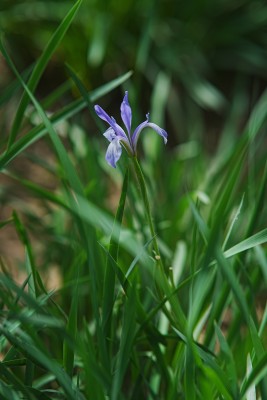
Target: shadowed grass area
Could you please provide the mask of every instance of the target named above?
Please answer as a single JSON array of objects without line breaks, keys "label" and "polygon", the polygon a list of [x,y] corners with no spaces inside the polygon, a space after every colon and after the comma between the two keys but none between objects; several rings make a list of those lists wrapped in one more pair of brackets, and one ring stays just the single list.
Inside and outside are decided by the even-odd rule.
[{"label": "shadowed grass area", "polygon": [[[120,399],[187,399],[267,399],[267,319],[266,296],[267,292],[266,129],[267,100],[265,66],[266,5],[262,0],[254,3],[243,0],[235,4],[228,2],[157,2],[152,6],[151,2],[107,2],[3,2],[0,20],[5,33],[0,46],[3,69],[0,98],[1,132],[0,145],[1,201],[0,230],[1,270],[0,277],[0,399]],[[152,121],[168,131],[168,142],[166,148],[159,136],[147,128],[140,136],[137,158],[128,157],[124,149],[115,170],[105,162],[107,140],[101,135],[108,127],[95,116],[93,106],[96,102],[119,121],[121,101],[125,90],[129,91],[134,127],[143,121],[148,110]],[[29,27],[18,40],[14,36],[14,25],[22,30],[22,22]],[[21,41],[28,46],[24,56],[19,50]],[[56,65],[61,76],[51,73]],[[31,59],[37,47],[40,55]]]}]

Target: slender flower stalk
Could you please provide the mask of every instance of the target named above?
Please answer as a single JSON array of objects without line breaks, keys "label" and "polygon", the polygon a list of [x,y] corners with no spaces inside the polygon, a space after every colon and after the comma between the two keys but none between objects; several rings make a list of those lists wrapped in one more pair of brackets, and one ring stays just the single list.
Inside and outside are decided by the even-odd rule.
[{"label": "slender flower stalk", "polygon": [[144,176],[140,165],[138,161],[137,157],[134,156],[132,160],[133,160],[133,162],[136,174],[140,188],[145,208],[151,235],[153,239],[153,245],[155,253],[155,259],[162,267],[162,263],[159,250],[156,234],[154,226],[153,221],[150,205],[148,197],[146,185]]},{"label": "slender flower stalk", "polygon": [[137,159],[137,157],[133,157],[133,161],[135,170],[139,184],[144,204],[152,238],[153,238],[153,245],[155,253],[155,257],[156,264],[158,268],[155,269],[155,275],[154,275],[158,293],[161,299],[166,296],[168,297],[177,321],[181,321],[181,328],[186,329],[187,322],[184,314],[177,297],[172,295],[175,290],[172,285],[168,280],[168,278],[165,272],[159,250],[156,233],[154,227],[147,191],[145,180],[141,167]]}]

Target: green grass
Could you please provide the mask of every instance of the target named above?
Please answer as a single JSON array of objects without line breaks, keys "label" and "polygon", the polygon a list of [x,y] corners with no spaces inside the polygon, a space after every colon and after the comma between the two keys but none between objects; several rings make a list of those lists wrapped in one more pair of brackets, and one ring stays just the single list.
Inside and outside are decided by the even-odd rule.
[{"label": "green grass", "polygon": [[[154,399],[174,400],[215,399],[254,400],[267,398],[267,284],[266,136],[267,92],[262,90],[264,41],[255,28],[264,26],[266,5],[260,1],[253,11],[244,0],[235,7],[228,2],[202,5],[192,1],[181,7],[179,15],[169,15],[159,2],[152,13],[149,2],[144,2],[141,15],[133,4],[109,4],[107,11],[95,4],[90,10],[95,18],[88,29],[89,44],[87,58],[88,75],[92,72],[92,81],[83,78],[86,65],[81,65],[81,55],[68,54],[67,48],[82,49],[80,34],[89,5],[84,2],[54,3],[42,11],[41,2],[34,7],[48,20],[35,28],[40,48],[43,28],[50,26],[50,40],[37,58],[24,69],[14,51],[16,44],[8,34],[21,9],[15,3],[3,4],[3,15],[11,17],[2,24],[7,34],[1,39],[0,50],[7,73],[0,96],[1,128],[0,148],[1,204],[0,227],[0,399],[73,399],[99,400]],[[167,129],[169,139],[166,148],[158,136],[147,130],[142,133],[138,146],[138,163],[124,152],[115,171],[104,161],[107,142],[102,136],[106,126],[94,115],[93,105],[97,102],[119,121],[121,100],[125,89],[129,90],[134,122],[140,124],[149,108],[152,121]],[[212,75],[220,77],[218,64],[224,60],[220,68],[229,68],[229,55],[236,61],[232,88],[217,87]],[[57,63],[57,56],[65,73],[63,81],[50,81],[45,74]],[[150,10],[146,26],[125,26],[129,9],[136,21]],[[224,16],[226,24],[209,37],[208,33],[219,15]],[[115,21],[119,26],[112,37],[106,35]],[[252,96],[249,87],[252,71],[256,84]],[[243,46],[245,38],[251,52],[245,54]],[[220,116],[208,115],[206,109],[218,111]],[[43,94],[41,83],[49,85],[48,93]],[[236,62],[245,58],[247,62],[242,68]],[[185,66],[190,59],[194,61],[192,69]],[[110,71],[116,63],[116,73],[110,77]],[[29,49],[35,45],[28,36]],[[202,31],[202,41],[196,33]],[[208,69],[213,71],[208,79]]]}]

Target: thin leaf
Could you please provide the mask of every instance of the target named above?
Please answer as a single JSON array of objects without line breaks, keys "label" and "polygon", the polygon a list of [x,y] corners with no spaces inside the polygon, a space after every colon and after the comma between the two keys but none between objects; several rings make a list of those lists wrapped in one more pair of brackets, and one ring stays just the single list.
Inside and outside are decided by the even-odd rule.
[{"label": "thin leaf", "polygon": [[215,371],[214,369],[209,366],[207,366],[203,365],[203,371],[209,381],[213,383],[217,389],[218,393],[223,396],[224,399],[227,400],[232,400],[233,398],[232,394],[224,384],[223,379],[222,381],[222,376]]},{"label": "thin leaf", "polygon": [[[59,45],[65,35],[75,16],[81,4],[82,0],[78,0],[71,9],[59,26],[49,41],[44,51],[35,66],[32,73],[27,85],[30,91],[33,93],[49,61],[56,49]],[[29,95],[25,92],[21,100],[20,105],[17,111],[16,116],[12,128],[11,133],[9,137],[8,150],[15,140],[20,128],[25,111],[29,102]],[[3,52],[3,46],[0,42],[0,48]]]},{"label": "thin leaf", "polygon": [[198,227],[203,239],[206,244],[208,243],[208,239],[210,234],[210,231],[206,224],[202,218],[200,214],[195,205],[189,197],[189,201],[190,205],[193,215]]},{"label": "thin leaf", "polygon": [[236,367],[232,351],[223,334],[218,325],[216,323],[215,327],[216,333],[219,341],[220,347],[220,352],[222,355],[225,363],[227,376],[229,377],[229,380],[232,388],[232,392],[237,394],[238,392],[237,382],[238,382]]},{"label": "thin leaf", "polygon": [[216,255],[216,259],[223,275],[226,279],[234,294],[237,302],[242,310],[243,316],[248,323],[249,316],[250,314],[248,306],[246,300],[245,295],[240,284],[239,283],[237,277],[221,251],[217,248]]},{"label": "thin leaf", "polygon": [[[77,332],[77,328],[79,297],[79,286],[80,264],[76,268],[76,280],[74,289],[72,297],[66,332],[68,332],[74,343],[76,342]],[[63,366],[66,371],[71,378],[73,374],[74,362],[74,357],[75,353],[73,344],[71,347],[69,340],[64,340],[63,345]]]},{"label": "thin leaf", "polygon": [[15,225],[17,231],[19,235],[21,240],[25,247],[26,262],[26,266],[29,277],[29,294],[35,298],[40,291],[46,293],[46,289],[44,287],[43,283],[37,270],[35,264],[30,241],[28,235],[24,226],[20,219],[15,211],[13,211],[13,218]]},{"label": "thin leaf", "polygon": [[[255,352],[255,356],[251,361],[250,355],[248,355],[249,359],[252,364],[251,367],[257,364],[260,360],[265,352],[265,349],[262,343],[262,341],[257,331],[254,321],[250,317],[250,324],[249,326],[250,330],[250,334],[253,345],[253,348]],[[263,398],[267,397],[267,377],[263,378],[261,383],[260,385],[260,389],[262,398]],[[250,373],[251,373],[253,368],[251,368]]]},{"label": "thin leaf", "polygon": [[224,250],[231,234],[234,226],[236,222],[237,221],[241,211],[243,205],[244,195],[244,193],[241,200],[241,201],[237,210],[233,218],[230,226],[224,241],[222,246],[222,250]]},{"label": "thin leaf", "polygon": [[224,252],[224,256],[225,258],[229,258],[235,255],[252,248],[259,245],[267,242],[267,228],[263,230],[248,238]]},{"label": "thin leaf", "polygon": [[123,378],[129,363],[131,350],[133,343],[135,335],[136,330],[135,326],[136,324],[135,319],[136,303],[135,288],[132,287],[129,298],[125,302],[124,317],[123,315],[122,330],[120,340],[120,346],[117,360],[115,368],[115,373],[113,378],[111,396],[111,400],[117,400],[121,389],[121,386],[123,382]]},{"label": "thin leaf", "polygon": [[252,372],[250,373],[248,377],[246,377],[241,386],[241,393],[242,399],[243,399],[249,389],[252,385],[257,385],[267,374],[267,354],[265,353],[257,364],[253,368]]},{"label": "thin leaf", "polygon": [[[115,275],[113,269],[110,264],[110,259],[111,258],[107,257],[104,281],[103,298],[103,322],[106,327],[106,333],[108,337],[110,334],[110,319],[112,310],[114,303]],[[116,213],[114,222],[117,226],[116,238],[113,237],[113,232],[112,230],[109,246],[109,253],[116,263],[118,258],[119,244],[120,232],[126,199],[127,194],[129,175],[129,171],[127,167],[124,178],[122,188],[121,194],[118,207]]]}]

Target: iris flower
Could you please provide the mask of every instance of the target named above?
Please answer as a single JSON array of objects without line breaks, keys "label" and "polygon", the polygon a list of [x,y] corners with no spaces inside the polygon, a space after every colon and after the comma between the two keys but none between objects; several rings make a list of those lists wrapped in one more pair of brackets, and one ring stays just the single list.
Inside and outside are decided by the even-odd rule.
[{"label": "iris flower", "polygon": [[122,153],[122,145],[125,147],[129,155],[134,156],[136,155],[136,151],[138,139],[141,132],[144,128],[149,127],[153,129],[156,133],[163,137],[164,143],[167,144],[167,132],[154,123],[149,122],[149,114],[146,115],[147,120],[142,123],[134,130],[133,134],[131,134],[131,130],[132,112],[128,99],[128,93],[126,90],[125,95],[120,108],[121,112],[121,118],[126,128],[126,132],[121,126],[117,124],[115,119],[107,114],[99,105],[95,105],[95,110],[97,115],[103,120],[109,124],[109,128],[105,132],[103,135],[107,138],[110,143],[107,150],[106,155],[106,162],[114,168],[116,168],[116,164],[120,158]]}]

